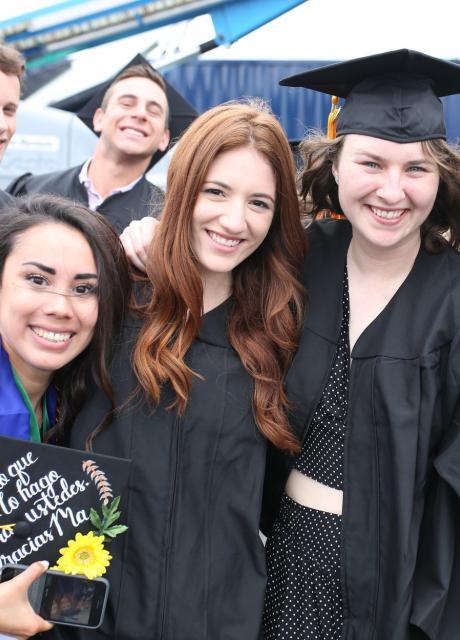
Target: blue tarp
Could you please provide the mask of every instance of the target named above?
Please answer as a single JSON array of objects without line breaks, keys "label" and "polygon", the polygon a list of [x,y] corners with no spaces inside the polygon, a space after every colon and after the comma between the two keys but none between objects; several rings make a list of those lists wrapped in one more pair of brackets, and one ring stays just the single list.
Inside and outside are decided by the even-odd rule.
[{"label": "blue tarp", "polygon": [[[269,100],[273,111],[280,119],[290,139],[295,140],[303,137],[309,128],[325,128],[330,107],[330,97],[300,88],[281,87],[277,84],[280,79],[331,62],[319,61],[207,61],[201,60],[183,65],[165,74],[170,83],[201,112],[222,102],[245,96],[259,96]],[[448,139],[452,142],[460,141],[460,96],[451,96],[443,99],[446,119]]]}]

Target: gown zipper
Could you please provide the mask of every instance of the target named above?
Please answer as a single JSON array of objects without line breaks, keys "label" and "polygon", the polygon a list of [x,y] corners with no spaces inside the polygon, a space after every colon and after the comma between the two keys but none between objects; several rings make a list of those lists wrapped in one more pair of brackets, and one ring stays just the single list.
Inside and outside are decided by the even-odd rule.
[{"label": "gown zipper", "polygon": [[171,554],[172,539],[174,534],[174,527],[176,498],[182,438],[181,419],[177,416],[174,423],[175,435],[175,462],[172,483],[172,487],[168,518],[168,525],[166,535],[166,542],[164,552],[163,573],[164,571],[164,587],[162,597],[160,619],[160,640],[167,640],[166,629],[165,631],[168,606],[168,591],[169,573]]}]

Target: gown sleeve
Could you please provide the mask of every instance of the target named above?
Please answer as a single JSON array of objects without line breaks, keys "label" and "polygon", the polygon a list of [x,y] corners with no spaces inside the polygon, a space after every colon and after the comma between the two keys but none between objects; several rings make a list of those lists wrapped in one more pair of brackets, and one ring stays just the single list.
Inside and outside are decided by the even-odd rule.
[{"label": "gown sleeve", "polygon": [[458,637],[460,625],[460,336],[458,333],[452,344],[446,369],[446,377],[442,388],[445,427],[434,457],[432,473],[427,482],[426,500],[414,581],[414,591],[411,622],[424,631],[430,640],[451,640]]},{"label": "gown sleeve", "polygon": [[13,180],[5,189],[6,192],[13,196],[22,196],[27,195],[28,191],[27,190],[27,184],[28,180],[33,176],[30,172],[21,175]]}]

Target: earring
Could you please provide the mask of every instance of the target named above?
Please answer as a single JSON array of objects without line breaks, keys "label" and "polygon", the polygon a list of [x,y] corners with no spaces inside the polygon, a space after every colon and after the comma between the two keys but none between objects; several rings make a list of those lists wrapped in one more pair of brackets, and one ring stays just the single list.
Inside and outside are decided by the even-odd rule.
[{"label": "earring", "polygon": [[339,179],[338,175],[334,173],[333,176],[335,181],[338,186],[339,183]]}]

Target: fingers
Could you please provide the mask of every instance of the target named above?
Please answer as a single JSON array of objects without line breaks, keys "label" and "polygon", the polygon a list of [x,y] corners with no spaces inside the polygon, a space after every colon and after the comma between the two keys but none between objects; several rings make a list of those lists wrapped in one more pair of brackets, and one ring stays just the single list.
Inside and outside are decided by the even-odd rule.
[{"label": "fingers", "polygon": [[137,268],[142,271],[145,271],[145,266],[144,261],[137,254],[129,232],[128,226],[121,235],[120,239],[122,243],[126,254],[131,263]]},{"label": "fingers", "polygon": [[[18,635],[11,636],[21,640],[26,640],[31,637],[36,635],[36,634],[48,631],[52,629],[54,625],[46,621],[42,618],[36,614],[34,614],[34,617],[28,619],[28,624],[24,627],[28,627],[24,629],[25,630]],[[8,637],[13,634],[8,633]],[[0,637],[4,637],[3,635]]]},{"label": "fingers", "polygon": [[0,632],[17,638],[24,639],[41,632],[50,630],[54,625],[46,621],[34,612],[28,598],[28,590],[31,584],[47,570],[49,563],[44,561],[35,563],[12,579],[0,585]]},{"label": "fingers", "polygon": [[46,572],[49,567],[49,563],[46,561],[38,561],[31,565],[17,576],[17,583],[22,588],[26,589],[39,577]]},{"label": "fingers", "polygon": [[[29,566],[26,570],[20,573],[16,578],[19,587],[25,591],[29,588],[32,583],[44,573],[46,572],[49,567],[49,561],[38,561]],[[53,628],[52,624],[46,621],[37,614],[33,614],[32,617],[31,624],[30,635],[34,635],[39,632],[47,631]],[[22,637],[30,637],[29,635]]]},{"label": "fingers", "polygon": [[38,614],[35,614],[35,624],[31,629],[30,634],[24,637],[29,637],[34,636],[38,633],[40,633],[51,630],[54,625],[40,617]]},{"label": "fingers", "polygon": [[152,239],[159,221],[152,217],[145,217],[140,220],[132,221],[124,230],[120,237],[126,253],[131,262],[139,269],[145,271],[145,265],[147,260],[148,250]]}]

